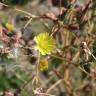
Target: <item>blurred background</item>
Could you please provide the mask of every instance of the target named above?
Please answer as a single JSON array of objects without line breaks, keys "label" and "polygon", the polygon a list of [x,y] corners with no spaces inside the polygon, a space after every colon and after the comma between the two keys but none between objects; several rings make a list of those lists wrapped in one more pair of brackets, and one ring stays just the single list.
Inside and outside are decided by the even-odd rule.
[{"label": "blurred background", "polygon": [[[51,32],[53,27],[57,28],[54,37],[56,41],[56,44],[58,52],[55,52],[52,54],[56,56],[42,56],[42,58],[47,58],[48,62],[48,69],[43,71],[39,71],[39,82],[40,88],[37,89],[37,92],[44,92],[44,93],[49,90],[51,91],[47,92],[53,95],[42,95],[34,94],[33,90],[35,86],[33,83],[33,78],[36,71],[35,68],[37,60],[37,58],[33,56],[29,56],[35,54],[37,57],[37,53],[35,51],[28,49],[22,47],[18,48],[18,53],[16,47],[12,47],[12,51],[8,54],[0,53],[0,96],[92,96],[96,96],[96,42],[96,2],[95,0],[91,0],[92,1],[88,4],[88,0],[0,0],[0,25],[5,26],[7,22],[12,22],[12,23],[15,27],[16,31],[20,31],[22,34],[22,40],[24,47],[33,48],[31,47],[35,44],[33,40],[34,36],[41,32]],[[48,13],[52,14],[52,16],[57,18],[57,21],[55,23],[49,19],[34,19],[30,22],[26,28],[24,28],[29,19],[28,15],[23,12],[14,10],[16,8],[22,10],[37,16],[43,16],[43,15]],[[60,27],[62,22],[65,26],[70,25],[68,29]],[[86,42],[88,48],[89,48],[85,53],[86,46],[82,45],[82,42]],[[73,29],[75,28],[70,23],[79,25],[79,30],[76,26],[77,29]],[[54,85],[57,81],[57,84],[59,80],[63,80],[60,84]],[[76,16],[77,21],[76,21],[69,19],[74,17]],[[2,49],[2,41],[0,41],[0,49]],[[79,13],[82,18],[78,18]],[[53,86],[53,85],[56,86],[51,89],[49,88]],[[89,51],[88,51],[90,48],[91,54]],[[17,95],[12,95],[14,93]],[[60,14],[60,10],[62,11]],[[84,16],[81,14],[85,14]],[[60,24],[58,23],[60,20]],[[9,93],[13,93],[11,95]],[[63,58],[64,60],[61,59]]]}]

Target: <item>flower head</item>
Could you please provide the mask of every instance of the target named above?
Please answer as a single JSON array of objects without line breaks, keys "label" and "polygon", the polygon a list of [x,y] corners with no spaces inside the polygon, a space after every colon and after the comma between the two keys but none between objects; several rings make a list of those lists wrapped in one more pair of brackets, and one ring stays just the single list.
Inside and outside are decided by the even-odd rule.
[{"label": "flower head", "polygon": [[15,29],[13,24],[9,23],[6,23],[5,26],[6,27],[8,31],[14,31],[14,29]]},{"label": "flower head", "polygon": [[48,69],[48,63],[47,59],[44,59],[44,58],[40,60],[39,65],[39,70],[44,71]]},{"label": "flower head", "polygon": [[51,50],[52,52],[55,47],[55,41],[52,36],[48,35],[50,34],[46,32],[42,32],[44,33],[41,33],[38,35],[34,37],[34,41],[36,42],[35,50],[37,50],[43,55],[50,54],[51,52]]}]

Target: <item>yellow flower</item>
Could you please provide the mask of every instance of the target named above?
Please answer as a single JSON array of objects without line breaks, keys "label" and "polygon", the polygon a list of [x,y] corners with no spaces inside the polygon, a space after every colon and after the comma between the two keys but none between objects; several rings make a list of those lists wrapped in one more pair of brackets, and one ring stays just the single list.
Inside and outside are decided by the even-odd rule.
[{"label": "yellow flower", "polygon": [[10,23],[6,23],[5,26],[8,30],[9,31],[13,31],[14,29],[14,25]]},{"label": "yellow flower", "polygon": [[48,63],[47,59],[44,59],[44,58],[40,60],[39,64],[38,68],[39,66],[39,70],[44,71],[48,69]]},{"label": "yellow flower", "polygon": [[55,47],[55,41],[52,36],[48,35],[50,34],[46,32],[42,32],[44,33],[41,33],[38,35],[34,37],[34,41],[36,42],[35,50],[37,50],[43,55],[50,54],[53,50]]}]

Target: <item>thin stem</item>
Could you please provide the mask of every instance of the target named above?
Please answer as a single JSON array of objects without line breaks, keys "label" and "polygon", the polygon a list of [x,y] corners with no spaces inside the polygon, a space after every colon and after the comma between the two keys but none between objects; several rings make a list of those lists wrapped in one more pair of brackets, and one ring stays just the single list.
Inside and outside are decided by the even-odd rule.
[{"label": "thin stem", "polygon": [[57,58],[61,60],[66,60],[64,58],[57,56],[51,54],[50,56]]},{"label": "thin stem", "polygon": [[15,7],[10,6],[1,2],[0,1],[0,5],[7,6],[5,7],[11,8],[16,11],[23,13],[29,16],[33,19],[42,19],[40,18],[44,19],[48,19],[52,21],[54,21],[54,19],[53,19],[48,16],[43,16],[45,15],[41,16],[37,16],[30,13],[26,11],[19,9]]},{"label": "thin stem", "polygon": [[25,23],[24,29],[31,23],[32,19],[31,17],[26,24]]},{"label": "thin stem", "polygon": [[87,45],[87,50],[89,55],[91,55],[94,59],[95,61],[96,59],[96,58],[92,53],[88,47]]},{"label": "thin stem", "polygon": [[62,79],[59,80],[49,88],[46,92],[47,93],[48,93],[58,85],[64,80]]},{"label": "thin stem", "polygon": [[38,52],[38,60],[36,66],[36,76],[37,80],[36,81],[36,85],[38,85],[38,81],[39,69],[38,68],[40,60],[40,52]]},{"label": "thin stem", "polygon": [[50,56],[51,56],[64,61],[72,63],[71,62],[73,61],[69,60],[68,60],[65,58],[54,55],[51,54]]},{"label": "thin stem", "polygon": [[93,76],[90,74],[81,67],[79,66],[78,68],[82,71],[89,76]]},{"label": "thin stem", "polygon": [[19,12],[23,13],[30,16],[32,18],[38,18],[39,16],[34,15],[26,11],[16,8],[13,9]]},{"label": "thin stem", "polygon": [[34,90],[34,94],[38,95],[47,96],[56,96],[54,95],[43,93],[37,92],[39,91]]}]

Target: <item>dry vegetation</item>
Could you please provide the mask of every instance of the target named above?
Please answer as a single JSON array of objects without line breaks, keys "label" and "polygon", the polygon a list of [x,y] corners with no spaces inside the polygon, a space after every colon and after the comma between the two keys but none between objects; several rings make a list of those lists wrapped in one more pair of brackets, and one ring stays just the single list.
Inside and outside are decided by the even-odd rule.
[{"label": "dry vegetation", "polygon": [[96,96],[96,26],[96,0],[83,0],[83,3],[81,3],[81,0],[28,0],[30,1],[24,0],[0,0],[0,96]]}]

